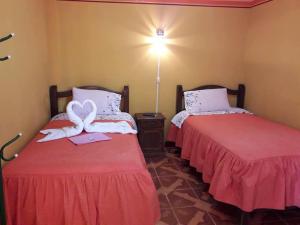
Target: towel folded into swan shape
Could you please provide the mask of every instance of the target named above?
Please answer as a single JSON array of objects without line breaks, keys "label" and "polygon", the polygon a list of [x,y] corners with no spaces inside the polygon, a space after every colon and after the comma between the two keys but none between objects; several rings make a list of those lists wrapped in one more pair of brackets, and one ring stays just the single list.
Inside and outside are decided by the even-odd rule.
[{"label": "towel folded into swan shape", "polygon": [[47,135],[43,138],[37,141],[38,142],[44,142],[63,138],[67,137],[71,137],[79,134],[83,132],[84,124],[81,118],[74,113],[73,108],[74,105],[78,105],[82,107],[88,102],[84,102],[82,105],[80,102],[76,101],[71,101],[67,106],[67,111],[68,117],[71,122],[75,124],[75,126],[65,127],[64,127],[60,129],[51,129],[41,130],[40,133]]},{"label": "towel folded into swan shape", "polygon": [[[75,136],[80,134],[84,130],[89,133],[93,132],[110,133],[134,134],[138,132],[132,128],[128,123],[124,121],[118,122],[97,122],[93,123],[96,117],[97,108],[95,103],[91,100],[88,99],[83,102],[83,104],[77,101],[71,101],[67,106],[67,113],[70,121],[75,124],[75,126],[65,127],[58,129],[51,129],[41,130],[40,133],[45,134],[45,137],[36,142],[45,142],[62,138]],[[73,105],[77,105],[82,108],[87,104],[89,104],[92,106],[92,110],[83,121],[73,110]]]},{"label": "towel folded into swan shape", "polygon": [[93,101],[89,100],[85,100],[90,103],[92,107],[92,110],[90,114],[85,118],[83,122],[84,124],[84,130],[87,132],[92,132],[111,133],[131,134],[135,134],[138,132],[132,128],[126,121],[116,122],[97,122],[91,123],[95,120],[96,116],[97,109],[96,105]]}]

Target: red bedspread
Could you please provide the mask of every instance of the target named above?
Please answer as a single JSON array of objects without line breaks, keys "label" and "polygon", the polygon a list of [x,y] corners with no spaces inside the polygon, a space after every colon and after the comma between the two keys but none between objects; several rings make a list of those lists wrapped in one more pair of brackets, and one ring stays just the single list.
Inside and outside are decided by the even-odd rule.
[{"label": "red bedspread", "polygon": [[210,187],[209,191],[216,199],[226,203],[232,204],[246,211],[251,211],[255,209],[262,208],[284,209],[287,206],[300,206],[300,131],[248,114],[233,114],[229,115],[190,116],[184,123],[181,129],[172,125],[167,138],[170,141],[175,141],[177,146],[182,148],[182,158],[190,160],[190,164],[203,174],[204,181],[210,183]]},{"label": "red bedspread", "polygon": [[[39,143],[35,141],[43,136],[38,134],[21,153],[19,157],[9,163],[3,170],[8,223],[10,225],[154,225],[160,217],[159,204],[154,184],[148,172],[137,140],[136,135],[108,134],[113,140],[77,146],[66,139],[62,139],[45,143]],[[69,121],[51,121],[46,128],[62,127],[70,125]]]}]

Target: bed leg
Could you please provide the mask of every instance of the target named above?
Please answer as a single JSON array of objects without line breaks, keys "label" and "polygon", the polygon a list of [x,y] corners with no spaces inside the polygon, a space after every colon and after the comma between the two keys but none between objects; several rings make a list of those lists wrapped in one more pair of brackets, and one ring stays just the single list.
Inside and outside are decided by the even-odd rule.
[{"label": "bed leg", "polygon": [[240,216],[240,225],[248,225],[249,223],[250,217],[250,213],[246,212],[242,210],[241,209]]}]

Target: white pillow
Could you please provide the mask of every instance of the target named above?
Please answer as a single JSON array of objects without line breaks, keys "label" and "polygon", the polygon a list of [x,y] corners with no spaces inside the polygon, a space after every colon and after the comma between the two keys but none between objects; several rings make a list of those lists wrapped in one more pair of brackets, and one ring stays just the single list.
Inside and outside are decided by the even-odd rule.
[{"label": "white pillow", "polygon": [[[120,111],[121,95],[119,94],[114,93],[100,90],[90,90],[84,89],[74,88],[72,89],[73,95],[73,100],[80,101],[78,102],[82,103],[87,99],[94,101],[97,107],[97,114],[100,115],[112,115],[120,113]],[[75,105],[74,108],[74,112],[82,118],[85,118],[91,110],[91,106],[89,104],[83,109]]]},{"label": "white pillow", "polygon": [[191,91],[184,92],[185,107],[188,112],[191,113],[205,112],[226,110],[230,109],[230,106],[228,101],[227,90],[226,88],[221,88],[219,89],[207,89],[203,90]]}]

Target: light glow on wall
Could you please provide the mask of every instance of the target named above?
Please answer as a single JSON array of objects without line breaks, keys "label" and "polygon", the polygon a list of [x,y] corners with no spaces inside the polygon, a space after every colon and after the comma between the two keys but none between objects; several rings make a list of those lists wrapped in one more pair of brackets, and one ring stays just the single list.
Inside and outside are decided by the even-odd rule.
[{"label": "light glow on wall", "polygon": [[159,28],[160,29],[157,29],[155,34],[152,38],[151,36],[149,43],[150,41],[151,47],[150,52],[159,56],[163,55],[167,52],[167,48],[166,46],[168,41],[165,35],[165,33],[163,29]]}]

